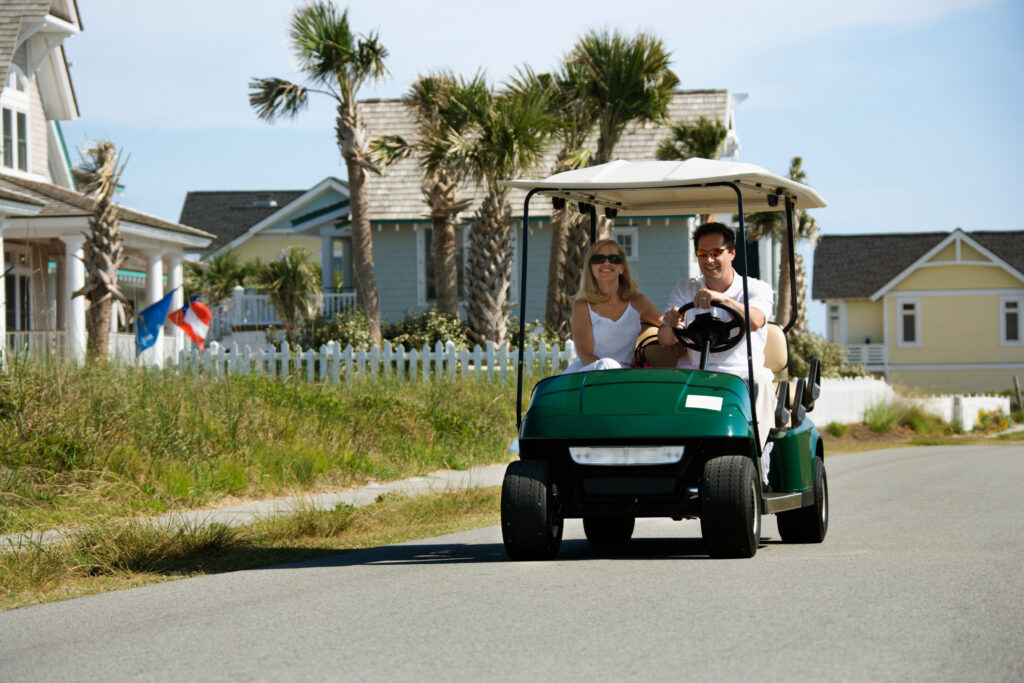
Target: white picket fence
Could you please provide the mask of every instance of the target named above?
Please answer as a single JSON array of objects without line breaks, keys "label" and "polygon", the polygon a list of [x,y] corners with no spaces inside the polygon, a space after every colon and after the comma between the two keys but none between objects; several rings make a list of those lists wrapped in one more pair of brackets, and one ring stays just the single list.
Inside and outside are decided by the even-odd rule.
[{"label": "white picket fence", "polygon": [[915,405],[924,411],[934,415],[951,424],[959,422],[965,431],[973,430],[978,421],[980,411],[1010,413],[1010,401],[1009,397],[968,395],[944,395],[924,397],[901,397],[883,380],[871,377],[854,378],[823,378],[820,395],[812,412],[808,414],[819,428],[833,422],[844,424],[862,422],[868,409],[880,403],[900,402]]},{"label": "white picket fence", "polygon": [[[490,341],[485,348],[457,349],[453,342],[436,343],[433,349],[427,348],[408,350],[385,341],[382,347],[356,350],[349,346],[342,350],[336,342],[330,342],[317,349],[294,349],[284,342],[277,348],[271,345],[264,345],[253,348],[236,344],[222,346],[215,342],[201,352],[196,348],[182,351],[178,359],[178,367],[220,376],[256,373],[277,378],[304,378],[310,381],[349,382],[357,377],[372,378],[388,376],[415,381],[444,378],[506,379],[516,373],[519,352],[506,346],[497,347]],[[571,340],[563,347],[541,343],[524,349],[523,363],[527,373],[556,374],[565,368],[575,355]]]}]

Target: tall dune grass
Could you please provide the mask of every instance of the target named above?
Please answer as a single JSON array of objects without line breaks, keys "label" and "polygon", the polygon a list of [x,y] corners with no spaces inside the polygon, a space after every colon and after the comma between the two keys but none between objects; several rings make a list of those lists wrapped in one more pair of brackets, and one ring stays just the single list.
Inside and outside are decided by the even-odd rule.
[{"label": "tall dune grass", "polygon": [[514,434],[514,383],[443,380],[421,385],[386,378],[339,385],[276,380],[253,375],[221,378],[111,366],[76,368],[60,364],[12,362],[0,377],[0,534],[73,524],[96,515],[124,515],[206,505],[231,497],[251,498],[353,485],[367,480],[394,479],[444,468],[458,469],[501,461]]}]

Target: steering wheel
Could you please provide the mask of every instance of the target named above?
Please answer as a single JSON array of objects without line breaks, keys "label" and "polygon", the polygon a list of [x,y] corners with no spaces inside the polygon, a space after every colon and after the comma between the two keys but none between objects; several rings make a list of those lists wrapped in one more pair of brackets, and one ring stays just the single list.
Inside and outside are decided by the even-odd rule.
[{"label": "steering wheel", "polygon": [[[729,321],[714,317],[710,312],[699,314],[683,329],[673,328],[674,335],[687,347],[702,353],[710,342],[709,352],[716,353],[728,350],[736,346],[744,337],[743,317],[734,309],[717,301],[712,301],[711,306],[724,310],[730,315]],[[690,302],[679,309],[681,320],[687,311],[695,308],[694,302]]]}]

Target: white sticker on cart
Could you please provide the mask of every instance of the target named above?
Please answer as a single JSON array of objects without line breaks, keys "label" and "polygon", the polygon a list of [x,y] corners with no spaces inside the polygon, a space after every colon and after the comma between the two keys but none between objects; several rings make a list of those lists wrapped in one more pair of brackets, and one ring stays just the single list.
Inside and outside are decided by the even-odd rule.
[{"label": "white sticker on cart", "polygon": [[688,395],[685,404],[685,408],[696,408],[716,411],[720,411],[723,400],[721,396],[697,395]]}]

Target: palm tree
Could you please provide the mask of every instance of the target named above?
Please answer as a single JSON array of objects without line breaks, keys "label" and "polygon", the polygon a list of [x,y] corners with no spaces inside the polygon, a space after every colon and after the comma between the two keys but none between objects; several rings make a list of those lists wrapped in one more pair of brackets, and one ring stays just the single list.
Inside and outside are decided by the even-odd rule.
[{"label": "palm tree", "polygon": [[500,346],[506,342],[506,313],[512,258],[510,235],[512,212],[508,200],[508,189],[498,184],[499,180],[520,176],[540,161],[553,128],[545,93],[538,91],[519,93],[511,89],[498,95],[488,89],[458,88],[457,103],[473,121],[473,129],[467,134],[458,136],[453,147],[453,158],[485,189],[486,195],[476,211],[470,237],[468,262],[466,267],[468,335],[471,343],[483,345],[489,340]]},{"label": "palm tree", "polygon": [[215,253],[206,262],[187,262],[186,267],[186,280],[185,285],[187,299],[199,295],[203,296],[206,304],[213,311],[223,310],[230,301],[237,286],[244,287],[251,278],[263,266],[253,261],[242,262],[236,252],[229,250]]},{"label": "palm tree", "polygon": [[[564,60],[554,74],[537,74],[527,66],[521,69],[510,85],[510,90],[523,95],[531,91],[545,91],[554,125],[554,137],[560,144],[551,173],[557,173],[585,166],[591,157],[586,143],[596,124],[598,112],[592,101],[583,96],[588,80],[588,73],[581,63]],[[569,322],[573,294],[579,281],[582,256],[589,244],[588,227],[589,219],[564,203],[559,203],[553,208],[551,221],[552,231],[550,247],[545,319],[546,326],[565,340],[570,335]]]},{"label": "palm tree", "polygon": [[[692,158],[719,159],[727,134],[727,128],[719,121],[701,116],[696,122],[683,121],[675,124],[671,127],[669,136],[660,143],[655,156],[661,160],[684,160]],[[705,223],[714,220],[714,214],[701,214],[700,223]]]},{"label": "palm tree", "polygon": [[[745,215],[744,223],[748,242],[770,236],[782,245],[778,276],[778,299],[776,309],[776,321],[785,325],[792,317],[792,305],[790,281],[790,267],[787,236],[781,212],[766,212]],[[803,211],[794,210],[795,240],[807,240],[814,246],[817,242],[820,230],[817,221]],[[798,330],[806,328],[806,307],[805,298],[801,293],[806,291],[806,285],[802,259],[797,251],[796,263],[798,302],[797,319],[793,327]],[[791,180],[806,184],[808,179],[802,167],[802,157],[794,157],[791,161],[788,176]]]},{"label": "palm tree", "polygon": [[[590,161],[591,166],[612,161],[614,149],[626,127],[633,122],[664,122],[679,78],[669,69],[670,55],[659,37],[641,32],[630,38],[618,31],[592,30],[579,39],[569,56],[570,60],[581,65],[587,74],[581,94],[597,112],[597,139],[596,150]],[[602,238],[610,234],[611,222],[600,216],[597,229]]]},{"label": "palm tree", "polygon": [[468,81],[457,79],[451,72],[441,71],[419,77],[405,96],[405,103],[415,114],[417,122],[417,140],[411,143],[396,134],[372,141],[373,151],[385,166],[412,154],[416,154],[423,177],[421,189],[429,207],[432,221],[432,248],[434,263],[434,279],[437,310],[460,318],[455,225],[456,216],[471,204],[472,199],[459,199],[457,193],[465,171],[453,163],[453,143],[473,124],[465,108],[456,105],[454,98],[455,90],[486,90],[486,83],[480,74]]},{"label": "palm tree", "polygon": [[387,52],[374,33],[364,36],[354,34],[350,28],[346,10],[340,13],[329,0],[319,0],[297,10],[291,19],[290,38],[301,72],[318,88],[308,87],[276,78],[257,78],[250,82],[250,103],[260,118],[269,121],[282,117],[293,117],[306,107],[308,94],[312,92],[328,95],[336,101],[336,142],[346,163],[350,194],[350,216],[356,276],[355,281],[358,304],[368,318],[372,345],[381,342],[380,307],[376,284],[366,185],[366,171],[380,174],[380,169],[371,161],[369,139],[358,113],[356,97],[361,86],[368,81],[378,82],[388,75],[384,62]]},{"label": "palm tree", "polygon": [[100,141],[87,148],[82,154],[82,161],[73,171],[81,189],[94,200],[93,212],[89,219],[90,231],[85,243],[83,262],[87,270],[88,278],[84,286],[73,293],[73,297],[86,296],[89,302],[87,321],[88,338],[87,356],[91,362],[105,362],[108,356],[112,301],[116,300],[127,306],[129,302],[117,286],[118,272],[125,259],[119,228],[118,207],[113,201],[125,163],[118,167],[118,152],[111,141]]},{"label": "palm tree", "polygon": [[581,94],[597,109],[597,148],[591,161],[592,165],[607,163],[612,160],[613,151],[627,125],[633,122],[663,122],[679,79],[669,68],[670,56],[660,39],[650,34],[639,32],[631,39],[616,31],[592,30],[578,40],[569,58],[584,67],[587,77]]},{"label": "palm tree", "polygon": [[278,312],[289,344],[296,344],[298,332],[304,320],[314,317],[319,311],[323,302],[319,266],[312,261],[310,251],[300,246],[291,246],[282,252],[276,260],[266,264],[254,274],[257,287],[268,294],[270,302]]}]

